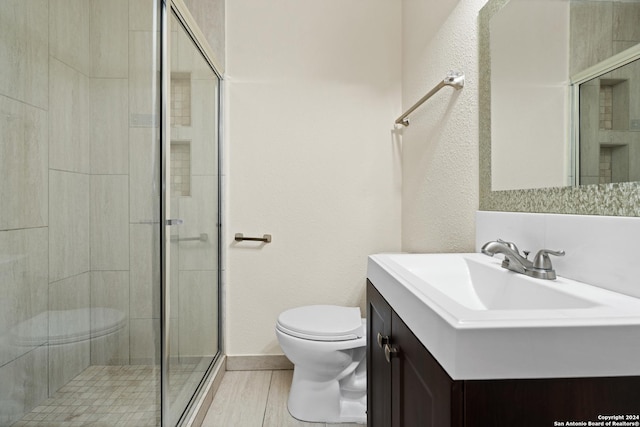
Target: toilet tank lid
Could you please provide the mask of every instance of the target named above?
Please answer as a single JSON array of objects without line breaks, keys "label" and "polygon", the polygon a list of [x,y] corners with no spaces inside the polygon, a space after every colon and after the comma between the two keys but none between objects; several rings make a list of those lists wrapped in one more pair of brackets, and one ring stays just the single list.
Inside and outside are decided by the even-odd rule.
[{"label": "toilet tank lid", "polygon": [[314,305],[294,308],[283,312],[278,317],[277,326],[294,335],[306,338],[314,337],[318,339],[322,338],[332,340],[341,340],[356,339],[363,336],[362,321],[359,308],[355,307],[346,307],[331,305]]}]

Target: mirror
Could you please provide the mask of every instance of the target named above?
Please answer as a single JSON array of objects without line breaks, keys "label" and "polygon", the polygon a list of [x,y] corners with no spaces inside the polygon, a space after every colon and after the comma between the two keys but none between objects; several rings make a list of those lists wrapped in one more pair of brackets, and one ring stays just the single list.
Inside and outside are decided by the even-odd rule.
[{"label": "mirror", "polygon": [[[479,54],[478,91],[479,107],[479,209],[487,211],[503,211],[593,215],[640,216],[640,182],[624,182],[607,184],[571,186],[564,182],[560,184],[537,184],[530,182],[524,182],[518,185],[521,189],[508,189],[508,185],[499,190],[497,185],[492,184],[492,153],[497,150],[492,146],[492,121],[494,121],[492,109],[492,59],[490,24],[495,16],[498,16],[506,5],[516,2],[526,2],[544,4],[564,3],[568,0],[488,0],[480,12],[478,22]],[[568,162],[579,155],[569,148],[565,140],[560,140],[559,145],[564,143],[565,163],[560,162],[565,170],[562,180],[570,181],[571,165],[576,164],[575,168],[579,169],[578,162]],[[575,102],[567,92],[563,101],[568,105],[564,116],[568,123],[570,108]],[[640,22],[640,16],[629,13],[622,18]],[[539,126],[528,129],[530,133],[547,130],[541,122]],[[622,41],[616,44],[620,48],[624,43],[638,45],[638,37],[631,41]],[[563,130],[564,135],[578,134],[572,126],[570,130]],[[586,28],[590,31],[602,24],[592,22]],[[601,52],[597,47],[583,47],[588,52]],[[537,175],[545,175],[546,165],[543,164]],[[514,136],[514,143],[518,141],[524,132],[520,132]],[[521,172],[517,170],[507,177],[519,176]],[[622,5],[638,6],[636,1]],[[584,4],[603,3],[605,2],[578,2]],[[564,78],[564,84],[569,84],[569,78]],[[499,125],[496,121],[493,126],[496,130]],[[600,58],[593,63],[603,62]],[[640,32],[640,25],[635,32]],[[589,67],[585,63],[581,67]]]},{"label": "mirror", "polygon": [[[640,76],[629,69],[625,77],[603,77],[596,79],[597,74],[591,74],[592,83],[575,84],[575,76],[607,63],[621,51],[630,52],[640,41],[640,1],[524,0],[511,0],[502,4],[489,20],[491,89],[491,189],[495,191],[632,181],[638,180],[638,174],[632,170],[634,164],[632,144],[619,141],[634,141],[634,135],[640,135],[631,125],[639,125],[640,113],[634,110],[633,94],[640,94],[637,82]],[[618,94],[616,128],[604,132],[593,127],[597,123],[609,121],[595,117],[600,108],[600,95],[595,96],[595,86],[601,81],[603,101],[613,93],[613,87],[619,94],[626,86],[626,101]],[[578,109],[589,125],[578,125]],[[618,135],[626,125],[627,136]],[[628,106],[623,113],[620,106],[626,102]],[[583,113],[588,110],[591,115],[587,120]],[[577,149],[579,135],[582,148]],[[600,67],[600,72],[613,72]],[[613,106],[602,106],[609,111]]]}]

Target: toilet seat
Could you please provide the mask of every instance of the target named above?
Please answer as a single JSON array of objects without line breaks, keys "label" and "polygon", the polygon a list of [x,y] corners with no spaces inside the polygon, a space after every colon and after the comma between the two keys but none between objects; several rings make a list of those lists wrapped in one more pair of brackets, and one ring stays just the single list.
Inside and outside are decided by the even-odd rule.
[{"label": "toilet seat", "polygon": [[363,328],[359,307],[346,307],[330,305],[314,305],[295,308],[282,312],[278,318],[276,328],[286,334],[299,338],[317,341],[339,341],[354,340],[363,337]]},{"label": "toilet seat", "polygon": [[113,333],[126,326],[126,317],[124,312],[116,309],[105,307],[86,307],[77,309],[44,311],[36,316],[22,322],[12,328],[10,338],[13,345],[28,346],[37,346],[47,343],[51,345],[63,345],[93,339]]}]

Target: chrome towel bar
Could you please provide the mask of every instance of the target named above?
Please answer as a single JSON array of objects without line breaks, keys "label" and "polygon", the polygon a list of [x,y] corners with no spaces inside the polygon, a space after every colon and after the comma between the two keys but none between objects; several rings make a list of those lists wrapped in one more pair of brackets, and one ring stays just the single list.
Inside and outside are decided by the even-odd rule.
[{"label": "chrome towel bar", "polygon": [[264,234],[262,238],[258,237],[246,237],[241,233],[236,233],[235,236],[234,240],[238,242],[243,241],[258,241],[266,243],[271,243],[273,237],[269,234]]},{"label": "chrome towel bar", "polygon": [[395,124],[400,124],[404,126],[409,126],[409,121],[407,117],[428,99],[445,86],[451,86],[458,90],[464,87],[465,76],[463,72],[450,71],[445,78],[441,82],[418,101],[395,121]]},{"label": "chrome towel bar", "polygon": [[184,238],[177,236],[171,236],[171,241],[195,241],[206,242],[210,239],[207,233],[201,233],[198,237],[194,237]]}]

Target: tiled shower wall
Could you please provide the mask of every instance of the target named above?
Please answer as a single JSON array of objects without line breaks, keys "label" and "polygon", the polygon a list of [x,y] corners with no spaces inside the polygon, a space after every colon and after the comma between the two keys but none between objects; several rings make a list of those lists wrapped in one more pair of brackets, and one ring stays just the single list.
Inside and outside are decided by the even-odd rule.
[{"label": "tiled shower wall", "polygon": [[[10,424],[91,364],[153,363],[157,357],[159,323],[157,261],[158,256],[157,227],[157,138],[154,99],[153,17],[152,0],[8,0],[0,3],[0,48],[0,157],[2,176],[0,180],[0,398],[0,425]],[[126,317],[126,326],[111,337],[62,345],[48,345],[47,334],[54,329],[46,314],[56,310],[86,309],[100,306],[120,310]],[[33,338],[27,343],[16,343],[11,332],[30,319],[28,335]],[[77,325],[93,325],[101,319],[91,318],[89,310],[78,311]]]}]

